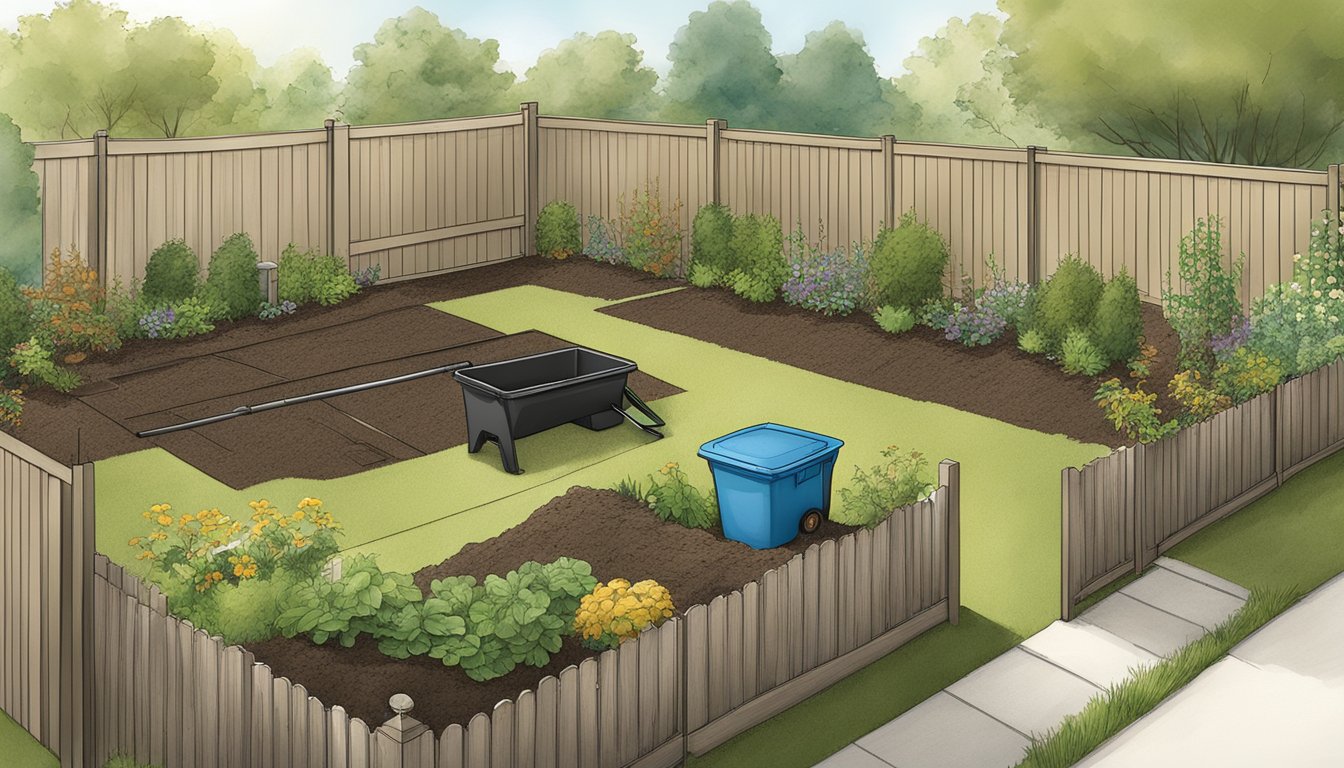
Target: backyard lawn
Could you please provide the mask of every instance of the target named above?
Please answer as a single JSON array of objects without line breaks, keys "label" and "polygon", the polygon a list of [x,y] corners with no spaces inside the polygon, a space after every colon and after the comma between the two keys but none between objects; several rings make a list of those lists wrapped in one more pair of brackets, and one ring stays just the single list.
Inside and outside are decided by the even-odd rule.
[{"label": "backyard lawn", "polygon": [[872,466],[888,444],[921,451],[934,463],[945,456],[961,461],[963,484],[962,603],[1015,632],[1027,634],[1051,621],[1057,608],[1059,469],[1104,455],[1105,447],[1032,431],[934,403],[921,402],[845,382],[599,313],[615,302],[534,286],[520,286],[431,305],[445,312],[505,334],[535,330],[635,360],[645,372],[684,391],[653,404],[669,425],[666,439],[655,442],[629,427],[593,433],[571,424],[520,442],[521,477],[503,473],[493,445],[474,455],[457,448],[330,480],[278,479],[239,491],[214,480],[157,448],[97,462],[99,548],[115,560],[130,562],[129,538],[144,532],[143,510],[166,500],[179,509],[247,510],[246,502],[264,497],[284,507],[306,496],[319,496],[344,524],[348,551],[377,553],[384,568],[412,571],[450,556],[465,544],[496,536],[575,484],[606,488],[626,477],[643,478],[668,461],[678,461],[698,486],[711,487],[707,465],[694,454],[703,441],[756,422],[777,421],[845,439],[836,474],[837,487],[847,483],[855,465]]},{"label": "backyard lawn", "polygon": [[8,716],[4,711],[0,709],[0,754],[4,755],[4,764],[10,766],[20,766],[24,768],[57,768],[60,764],[59,760],[26,732],[22,727]]}]

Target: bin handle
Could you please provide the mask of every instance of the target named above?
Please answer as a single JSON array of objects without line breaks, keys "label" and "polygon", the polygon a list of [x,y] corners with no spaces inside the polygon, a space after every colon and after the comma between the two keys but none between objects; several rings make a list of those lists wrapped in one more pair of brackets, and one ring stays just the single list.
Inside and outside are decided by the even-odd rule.
[{"label": "bin handle", "polygon": [[617,404],[612,404],[610,407],[631,423],[643,431],[660,439],[665,436],[655,428],[666,426],[665,421],[654,412],[633,390],[626,386],[623,393],[625,398],[636,409],[651,420],[652,424],[645,424],[634,418]]}]

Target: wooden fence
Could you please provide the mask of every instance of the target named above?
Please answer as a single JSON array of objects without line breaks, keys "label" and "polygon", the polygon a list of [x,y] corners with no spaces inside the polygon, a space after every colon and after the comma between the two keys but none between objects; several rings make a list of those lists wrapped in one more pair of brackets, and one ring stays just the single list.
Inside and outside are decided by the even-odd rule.
[{"label": "wooden fence", "polygon": [[1063,469],[1062,616],[1070,619],[1078,602],[1127,574],[1140,572],[1168,549],[1208,525],[1244,507],[1274,489],[1292,475],[1344,447],[1344,358],[1280,385],[1273,390],[1160,441],[1120,449],[1081,468]]},{"label": "wooden fence", "polygon": [[116,754],[168,768],[222,768],[278,765],[341,768],[492,768],[496,766],[671,766],[705,752],[841,679],[944,621],[958,623],[960,591],[960,474],[956,462],[941,462],[938,487],[929,498],[896,511],[878,526],[818,544],[737,591],[696,607],[631,641],[544,679],[533,689],[436,735],[403,710],[376,729],[308,695],[303,686],[276,676],[242,647],[230,646],[168,613],[165,595],[93,551],[92,466],[67,467],[0,433],[0,457],[5,493],[0,499],[0,594],[4,633],[0,639],[0,705],[69,766],[94,768]]},{"label": "wooden fence", "polygon": [[108,278],[141,279],[149,253],[167,238],[184,237],[204,262],[224,237],[239,231],[250,233],[262,257],[273,261],[288,242],[348,257],[352,270],[379,264],[386,279],[422,276],[534,253],[536,212],[551,199],[572,202],[583,216],[618,217],[621,203],[652,182],[667,202],[680,201],[683,232],[703,203],[722,202],[738,212],[769,214],[833,245],[869,240],[908,209],[939,230],[950,244],[949,283],[967,274],[980,287],[988,281],[984,258],[992,253],[1009,278],[1035,282],[1052,273],[1062,255],[1078,253],[1109,277],[1126,268],[1147,300],[1158,301],[1167,271],[1176,272],[1177,244],[1199,218],[1221,216],[1229,258],[1244,252],[1243,304],[1291,276],[1293,255],[1307,250],[1312,222],[1324,210],[1339,211],[1340,165],[1313,171],[1002,148],[975,147],[733,129],[718,119],[696,126],[539,116],[535,102],[509,115],[354,128],[328,121],[326,129],[230,137],[150,140],[108,138],[105,133],[83,141],[38,143],[34,166],[41,183],[44,249],[76,245]]},{"label": "wooden fence", "polygon": [[83,727],[90,705],[92,667],[84,662],[92,640],[91,568],[93,540],[93,467],[89,463],[67,467],[0,431],[0,707],[47,748],[60,755],[82,756],[89,747]]}]

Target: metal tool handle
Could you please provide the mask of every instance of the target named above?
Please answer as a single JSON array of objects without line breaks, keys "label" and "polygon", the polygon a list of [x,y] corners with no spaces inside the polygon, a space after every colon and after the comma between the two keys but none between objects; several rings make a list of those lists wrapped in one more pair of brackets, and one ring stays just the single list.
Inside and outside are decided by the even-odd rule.
[{"label": "metal tool handle", "polygon": [[666,426],[665,421],[660,417],[640,398],[628,386],[624,388],[624,397],[636,409],[651,420],[652,424],[645,424],[636,419],[617,405],[613,404],[611,407],[631,423],[645,432],[654,436],[659,439],[665,436],[655,428]]}]

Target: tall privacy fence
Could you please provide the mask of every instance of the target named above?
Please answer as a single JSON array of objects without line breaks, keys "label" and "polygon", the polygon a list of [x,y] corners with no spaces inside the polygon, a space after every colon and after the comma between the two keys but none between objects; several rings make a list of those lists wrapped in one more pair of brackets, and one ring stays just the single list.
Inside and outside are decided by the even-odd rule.
[{"label": "tall privacy fence", "polygon": [[1130,573],[1140,572],[1168,549],[1208,525],[1240,509],[1282,484],[1287,478],[1344,447],[1344,358],[1280,385],[1273,390],[1160,441],[1120,449],[1079,469],[1067,468],[1062,473],[1063,527],[1062,616],[1071,619],[1076,605],[1086,597]]},{"label": "tall privacy fence", "polygon": [[948,238],[952,254],[949,279],[969,275],[982,287],[988,278],[983,260],[992,253],[1009,278],[1035,282],[1052,273],[1062,256],[1077,252],[1109,277],[1125,267],[1150,301],[1160,296],[1164,275],[1175,270],[1178,243],[1200,217],[1221,216],[1229,255],[1248,254],[1241,299],[1246,303],[1292,275],[1292,255],[1307,250],[1312,219],[1323,210],[1339,211],[1340,165],[1315,171],[1051,152],[1041,147],[1007,149],[896,141],[895,137],[851,138],[733,129],[717,119],[695,126],[541,116],[531,101],[514,114],[378,126],[346,126],[329,121],[324,130],[190,139],[113,139],[103,133],[89,140],[37,144],[35,167],[41,181],[44,249],[76,245],[108,277],[141,278],[150,251],[169,238],[184,238],[204,260],[230,233],[248,232],[265,259],[274,260],[288,242],[348,257],[352,270],[380,264],[384,278],[410,278],[535,253],[535,221],[541,205],[556,199],[572,202],[582,214],[615,218],[634,191],[655,182],[663,199],[681,201],[684,231],[700,205],[719,201],[739,213],[770,214],[834,245],[869,239],[910,209]]},{"label": "tall privacy fence", "polygon": [[165,768],[304,766],[337,768],[670,767],[710,749],[829,686],[944,621],[957,623],[959,615],[960,466],[949,460],[939,466],[939,486],[929,498],[896,511],[880,525],[815,545],[741,589],[715,599],[552,677],[460,725],[435,733],[403,711],[376,728],[310,696],[303,686],[275,676],[246,649],[227,645],[169,614],[164,594],[93,551],[92,466],[67,467],[0,433],[5,493],[0,498],[2,633],[0,641],[0,705],[61,759],[62,767],[95,768],[118,753]]}]

